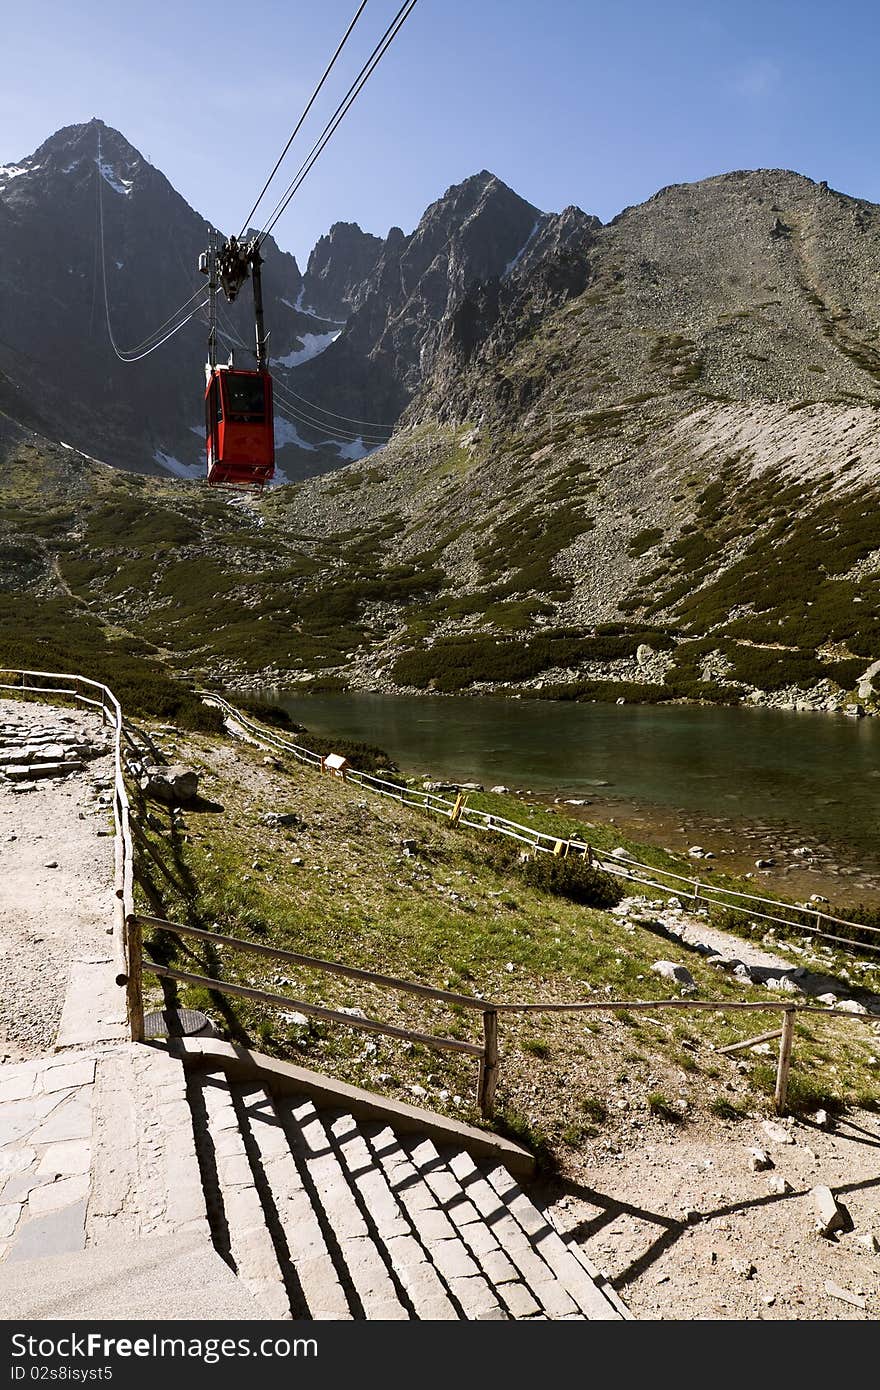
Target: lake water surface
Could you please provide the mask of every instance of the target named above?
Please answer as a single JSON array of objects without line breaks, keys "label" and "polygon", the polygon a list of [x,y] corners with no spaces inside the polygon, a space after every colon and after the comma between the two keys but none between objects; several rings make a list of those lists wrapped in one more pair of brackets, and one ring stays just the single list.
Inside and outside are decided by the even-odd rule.
[{"label": "lake water surface", "polygon": [[339,734],[382,745],[405,773],[427,773],[453,781],[476,781],[589,800],[606,808],[617,803],[652,812],[664,827],[684,818],[688,830],[702,826],[749,828],[759,836],[817,841],[845,853],[873,874],[880,873],[880,719],[851,720],[840,715],[741,708],[583,704],[476,697],[408,697],[362,694],[292,696],[266,691],[298,721],[318,734]]}]

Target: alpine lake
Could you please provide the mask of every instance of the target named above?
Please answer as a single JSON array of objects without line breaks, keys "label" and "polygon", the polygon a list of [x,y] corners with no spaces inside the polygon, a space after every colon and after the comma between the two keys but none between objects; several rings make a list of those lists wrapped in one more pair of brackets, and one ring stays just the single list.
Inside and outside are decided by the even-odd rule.
[{"label": "alpine lake", "polygon": [[[743,873],[799,899],[819,892],[838,905],[880,901],[880,720],[759,708],[585,704],[491,697],[397,696],[363,693],[300,695],[267,688],[259,696],[283,707],[294,720],[320,736],[341,736],[382,746],[405,775],[510,788],[532,802],[559,803],[566,814],[583,820],[617,824],[635,839],[687,853],[692,846],[713,852],[718,868]],[[773,860],[772,868],[757,870],[757,859]]]}]

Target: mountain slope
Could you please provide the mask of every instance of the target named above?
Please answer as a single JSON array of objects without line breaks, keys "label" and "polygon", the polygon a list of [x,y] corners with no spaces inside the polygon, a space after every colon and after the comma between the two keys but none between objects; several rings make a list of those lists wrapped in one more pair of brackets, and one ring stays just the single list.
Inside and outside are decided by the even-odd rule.
[{"label": "mountain slope", "polygon": [[576,209],[541,215],[483,173],[434,204],[412,237],[391,234],[357,292],[340,276],[332,293],[351,296],[347,332],[296,373],[343,371],[355,402],[379,386],[405,413],[392,442],[368,461],[253,501],[223,499],[187,485],[131,480],[110,487],[105,471],[89,464],[89,499],[46,506],[23,482],[41,464],[22,462],[20,441],[7,447],[2,521],[14,531],[24,518],[76,601],[167,653],[176,670],[219,681],[352,685],[375,689],[496,689],[569,698],[761,700],[836,709],[854,698],[875,709],[870,671],[880,656],[880,567],[877,321],[870,292],[880,257],[880,209],[785,171],[758,170],[668,189],[604,227]]}]

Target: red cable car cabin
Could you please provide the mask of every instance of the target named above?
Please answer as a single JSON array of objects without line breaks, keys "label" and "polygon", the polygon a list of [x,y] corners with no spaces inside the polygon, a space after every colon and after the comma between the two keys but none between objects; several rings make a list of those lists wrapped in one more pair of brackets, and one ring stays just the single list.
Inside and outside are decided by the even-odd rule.
[{"label": "red cable car cabin", "polygon": [[274,475],[274,442],[272,380],[268,372],[239,370],[231,367],[215,367],[209,371],[205,395],[207,463],[207,480],[209,484],[253,485],[261,487]]}]

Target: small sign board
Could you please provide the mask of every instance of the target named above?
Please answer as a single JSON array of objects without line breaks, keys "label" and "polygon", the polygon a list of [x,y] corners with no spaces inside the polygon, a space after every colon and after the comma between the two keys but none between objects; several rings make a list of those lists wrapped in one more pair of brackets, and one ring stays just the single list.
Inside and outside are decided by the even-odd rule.
[{"label": "small sign board", "polygon": [[342,777],[345,781],[347,772],[350,766],[349,762],[343,755],[335,754],[329,754],[324,757],[322,761],[323,770]]}]

